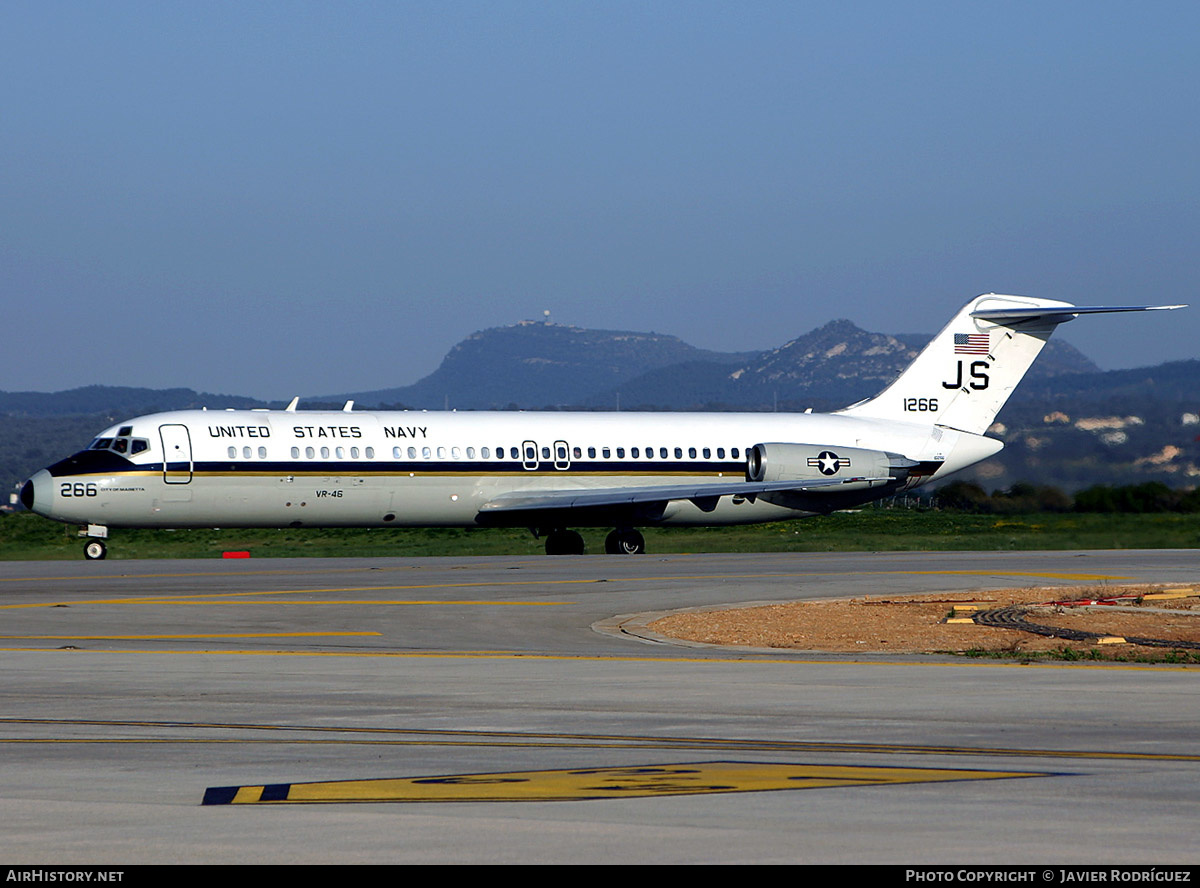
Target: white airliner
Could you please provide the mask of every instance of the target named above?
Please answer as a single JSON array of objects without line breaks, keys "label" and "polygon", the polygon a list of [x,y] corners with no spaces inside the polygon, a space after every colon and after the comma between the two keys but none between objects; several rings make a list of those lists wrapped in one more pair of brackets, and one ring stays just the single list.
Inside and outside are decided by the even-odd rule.
[{"label": "white airliner", "polygon": [[1185,306],[1082,307],[1046,299],[988,294],[970,301],[899,377],[878,396],[830,414],[633,413],[354,411],[352,401],[338,412],[299,412],[295,400],[284,410],[179,411],[139,417],[107,428],[84,450],[34,474],[19,494],[24,507],[54,520],[87,525],[86,558],[104,558],[109,527],[519,526],[545,536],[547,554],[582,554],[583,538],[569,527],[614,527],[606,540],[607,553],[644,552],[639,526],[744,524],[831,513],[937,480],[997,453],[1003,444],[983,434],[1058,324],[1083,314],[1180,308]]}]

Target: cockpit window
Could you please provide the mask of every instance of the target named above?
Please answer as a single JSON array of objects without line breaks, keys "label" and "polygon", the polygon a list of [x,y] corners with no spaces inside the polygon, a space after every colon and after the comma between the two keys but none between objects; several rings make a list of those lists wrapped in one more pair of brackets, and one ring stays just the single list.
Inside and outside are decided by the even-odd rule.
[{"label": "cockpit window", "polygon": [[148,439],[142,438],[116,437],[118,438],[97,438],[89,446],[89,450],[110,450],[119,454],[137,454],[149,450],[150,446]]},{"label": "cockpit window", "polygon": [[122,426],[118,431],[118,436],[123,437],[127,437],[132,435],[132,426]]}]

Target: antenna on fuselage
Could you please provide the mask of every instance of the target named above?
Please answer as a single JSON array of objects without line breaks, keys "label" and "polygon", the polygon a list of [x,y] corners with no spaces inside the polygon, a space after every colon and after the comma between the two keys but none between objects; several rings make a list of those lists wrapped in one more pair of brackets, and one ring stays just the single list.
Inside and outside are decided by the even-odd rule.
[{"label": "antenna on fuselage", "polygon": [[352,400],[347,400],[343,408],[343,412],[352,412],[355,401],[351,399]]},{"label": "antenna on fuselage", "polygon": [[285,409],[285,412],[296,412],[299,400],[299,396],[295,396],[290,402]]}]

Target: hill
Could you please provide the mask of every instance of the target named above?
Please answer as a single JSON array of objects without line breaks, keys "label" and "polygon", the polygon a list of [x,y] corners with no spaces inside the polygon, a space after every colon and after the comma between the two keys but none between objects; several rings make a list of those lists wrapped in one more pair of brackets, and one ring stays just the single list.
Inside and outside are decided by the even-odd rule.
[{"label": "hill", "polygon": [[422,409],[485,409],[566,407],[584,404],[597,392],[605,391],[652,370],[701,360],[722,366],[746,360],[747,354],[725,354],[696,348],[671,335],[627,331],[593,330],[551,323],[532,321],[476,332],[458,344],[446,356],[437,370],[410,386],[324,397],[322,401],[352,398],[362,406],[399,403]]}]

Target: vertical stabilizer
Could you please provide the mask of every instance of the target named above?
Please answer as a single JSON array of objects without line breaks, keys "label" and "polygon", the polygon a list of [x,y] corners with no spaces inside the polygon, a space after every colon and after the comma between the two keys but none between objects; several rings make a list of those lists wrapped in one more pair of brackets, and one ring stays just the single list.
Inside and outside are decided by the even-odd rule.
[{"label": "vertical stabilizer", "polygon": [[840,412],[855,416],[913,422],[930,422],[974,434],[983,434],[1032,364],[1057,324],[1075,317],[1070,303],[1028,297],[987,294],[970,301],[915,359],[896,381],[874,398],[859,403]]}]

